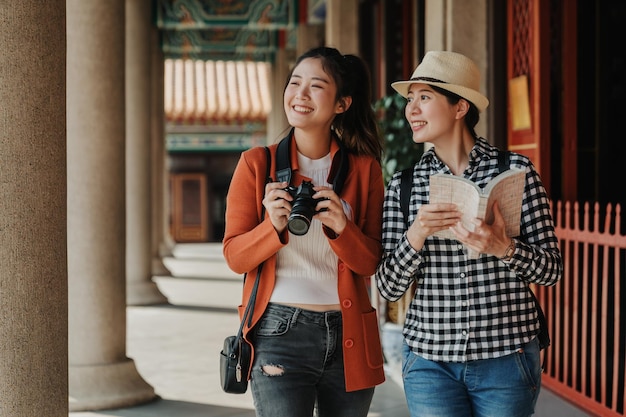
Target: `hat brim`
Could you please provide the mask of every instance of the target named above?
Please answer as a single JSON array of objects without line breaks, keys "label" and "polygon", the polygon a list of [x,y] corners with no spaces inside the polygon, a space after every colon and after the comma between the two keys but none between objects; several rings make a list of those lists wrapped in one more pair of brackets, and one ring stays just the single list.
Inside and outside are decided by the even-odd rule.
[{"label": "hat brim", "polygon": [[452,84],[435,82],[424,80],[410,80],[406,81],[398,81],[391,84],[392,88],[404,97],[407,97],[410,85],[417,83],[432,85],[451,92],[458,95],[464,99],[469,101],[475,105],[480,112],[484,111],[489,106],[489,100],[482,94],[472,89],[462,86]]}]

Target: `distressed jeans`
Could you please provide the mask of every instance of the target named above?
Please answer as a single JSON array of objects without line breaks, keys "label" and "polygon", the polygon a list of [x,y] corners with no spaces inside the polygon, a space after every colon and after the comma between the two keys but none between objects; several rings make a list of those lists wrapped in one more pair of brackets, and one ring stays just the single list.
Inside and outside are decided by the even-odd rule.
[{"label": "distressed jeans", "polygon": [[269,304],[262,318],[255,328],[255,354],[251,380],[251,388],[257,417],[312,417],[317,408],[317,417],[366,417],[373,397],[374,388],[351,392],[345,390],[342,348],[342,320],[340,311],[324,312],[317,312],[276,304]]},{"label": "distressed jeans", "polygon": [[536,337],[516,352],[499,358],[473,361],[462,363],[437,362],[424,359],[412,352],[406,343],[403,344],[403,377],[405,393],[411,417],[527,417],[532,415],[539,394],[541,382],[541,366],[539,345]]}]

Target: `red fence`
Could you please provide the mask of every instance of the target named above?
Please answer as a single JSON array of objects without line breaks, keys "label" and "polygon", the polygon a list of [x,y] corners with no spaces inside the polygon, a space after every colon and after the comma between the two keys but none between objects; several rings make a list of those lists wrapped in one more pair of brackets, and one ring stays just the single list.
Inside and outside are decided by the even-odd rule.
[{"label": "red fence", "polygon": [[543,379],[543,385],[594,415],[607,416],[626,416],[626,384],[625,380],[626,344],[626,321],[622,316],[622,311],[626,312],[626,286],[621,286],[621,281],[626,278],[626,235],[621,234],[621,210],[619,205],[602,208],[597,203],[592,206],[558,202],[554,215],[556,226],[556,233],[560,240],[564,266],[563,279],[554,287],[536,287],[537,295],[545,311],[553,344],[546,350],[546,367]]}]

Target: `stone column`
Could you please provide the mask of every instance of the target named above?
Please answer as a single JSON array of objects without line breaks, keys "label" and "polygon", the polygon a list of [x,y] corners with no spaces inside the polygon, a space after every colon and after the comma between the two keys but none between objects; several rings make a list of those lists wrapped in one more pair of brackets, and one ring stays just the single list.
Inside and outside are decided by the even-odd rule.
[{"label": "stone column", "polygon": [[0,357],[0,415],[4,417],[66,417],[68,412],[67,401],[67,311],[66,152],[66,114],[65,87],[66,53],[65,2],[57,0],[47,1],[26,0],[0,4],[0,194]]},{"label": "stone column", "polygon": [[326,45],[337,48],[343,54],[351,54],[360,55],[359,42],[359,23],[358,14],[359,0],[327,0],[326,5]]},{"label": "stone column", "polygon": [[296,55],[299,56],[312,48],[316,47],[323,46],[325,42],[325,26],[320,24],[310,25],[312,24],[300,24],[297,28]]},{"label": "stone column", "polygon": [[69,294],[69,411],[78,411],[128,407],[149,401],[156,397],[153,388],[144,381],[137,371],[134,362],[126,356],[126,296],[125,273],[126,266],[125,215],[125,80],[124,49],[125,6],[123,0],[112,0],[105,2],[85,2],[81,0],[66,1],[67,18],[67,92],[68,258]]},{"label": "stone column", "polygon": [[145,305],[166,303],[167,299],[159,290],[152,278],[152,228],[151,129],[151,55],[151,0],[126,0],[126,221],[126,246],[127,252],[126,275],[127,305]]},{"label": "stone column", "polygon": [[169,209],[168,176],[166,165],[164,97],[164,58],[159,37],[159,30],[153,25],[150,44],[152,53],[151,72],[151,79],[152,83],[151,90],[151,127],[152,171],[151,175],[152,181],[152,271],[152,276],[168,276],[172,274],[163,262],[163,257],[172,256],[173,242],[169,234]]},{"label": "stone column", "polygon": [[284,111],[283,98],[284,89],[290,69],[288,55],[284,49],[279,49],[276,53],[271,72],[270,79],[270,87],[272,104],[270,113],[267,118],[267,133],[266,138],[267,144],[275,143],[288,133],[289,125]]},{"label": "stone column", "polygon": [[[481,75],[481,91],[485,96],[490,97],[490,92],[488,91],[489,81],[488,60],[489,56],[488,45],[488,0],[470,0],[461,2],[452,2],[448,7],[448,50],[459,52],[471,58],[479,68]],[[481,113],[479,122],[475,129],[479,136],[486,137],[490,110],[488,107],[488,111]]]},{"label": "stone column", "polygon": [[[443,0],[426,0],[425,7],[425,50],[446,50],[461,53],[471,58],[479,67],[481,74],[481,92],[489,98],[488,83],[489,72],[488,63],[489,54],[487,38],[488,28],[488,0],[469,0],[463,1]],[[476,128],[476,133],[480,136],[485,136],[488,125],[488,120],[490,109],[480,114],[480,120]]]}]

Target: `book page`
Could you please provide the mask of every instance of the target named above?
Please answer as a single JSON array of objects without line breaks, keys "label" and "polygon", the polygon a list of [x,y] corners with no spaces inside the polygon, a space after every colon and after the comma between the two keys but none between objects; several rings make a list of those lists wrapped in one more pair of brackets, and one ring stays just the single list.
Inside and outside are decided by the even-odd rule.
[{"label": "book page", "polygon": [[[437,174],[430,177],[430,190],[429,201],[431,204],[436,203],[451,203],[456,204],[458,208],[462,213],[462,224],[469,230],[474,230],[474,226],[470,221],[479,215],[478,211],[480,198],[480,189],[472,182],[464,178],[446,174]],[[456,239],[450,230],[441,230],[434,235],[443,238]]]},{"label": "book page", "polygon": [[484,191],[489,194],[489,199],[487,204],[485,220],[491,225],[494,217],[492,208],[495,201],[499,201],[499,206],[506,225],[506,234],[510,237],[518,236],[520,233],[520,225],[522,202],[525,183],[525,171],[516,169],[511,169],[501,174],[492,180],[487,186]]},{"label": "book page", "polygon": [[[506,225],[507,236],[518,236],[520,232],[521,209],[525,182],[525,171],[517,169],[510,169],[493,178],[484,189],[480,189],[477,185],[467,179],[449,174],[436,174],[430,177],[430,190],[429,203],[454,203],[462,213],[462,224],[468,230],[473,231],[475,227],[471,220],[479,218],[491,224],[494,218],[493,211],[493,205],[495,201],[499,201],[499,205]],[[435,233],[435,236],[450,239],[455,239],[454,235],[449,229]],[[476,259],[480,255],[470,250],[467,255],[472,259]]]}]

